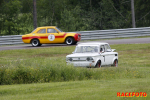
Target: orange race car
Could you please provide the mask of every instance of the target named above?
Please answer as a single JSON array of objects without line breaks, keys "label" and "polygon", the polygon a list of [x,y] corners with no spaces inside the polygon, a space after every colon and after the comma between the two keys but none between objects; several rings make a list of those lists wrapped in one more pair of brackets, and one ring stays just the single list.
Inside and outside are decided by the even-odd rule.
[{"label": "orange race car", "polygon": [[37,46],[41,46],[42,44],[61,43],[66,43],[68,45],[76,44],[79,40],[80,42],[81,36],[81,34],[75,33],[67,33],[62,31],[58,28],[55,26],[46,26],[42,27],[39,27],[37,28],[29,34],[23,35],[22,37],[22,41],[25,43],[29,43],[33,44],[31,45],[35,47]]}]

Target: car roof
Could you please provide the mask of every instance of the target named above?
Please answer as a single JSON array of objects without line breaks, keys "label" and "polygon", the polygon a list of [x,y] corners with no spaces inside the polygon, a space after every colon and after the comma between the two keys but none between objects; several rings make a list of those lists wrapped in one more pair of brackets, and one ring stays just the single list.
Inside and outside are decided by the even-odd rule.
[{"label": "car roof", "polygon": [[79,43],[78,46],[85,45],[100,45],[109,44],[105,42],[87,42],[85,43]]},{"label": "car roof", "polygon": [[53,28],[57,26],[42,26],[40,27],[36,27],[39,28],[45,28],[49,27]]}]

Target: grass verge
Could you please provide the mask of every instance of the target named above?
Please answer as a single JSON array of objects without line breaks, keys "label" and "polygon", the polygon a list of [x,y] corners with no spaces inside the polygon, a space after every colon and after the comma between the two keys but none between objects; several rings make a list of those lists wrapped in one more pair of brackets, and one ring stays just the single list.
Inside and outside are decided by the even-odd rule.
[{"label": "grass verge", "polygon": [[[69,47],[64,47],[42,48],[37,49],[19,50],[14,50],[0,51],[0,56],[1,54],[0,61],[1,65],[0,66],[0,85],[11,84],[35,83],[52,82],[73,81],[79,80],[96,79],[100,80],[103,79],[111,79],[132,78],[144,78],[149,77],[149,72],[148,72],[150,64],[148,59],[150,59],[150,48],[149,44],[125,44],[121,45],[112,45],[112,48],[118,49],[117,50],[119,54],[119,66],[118,68],[108,67],[110,68],[104,67],[100,69],[95,69],[77,68],[70,65],[71,66],[66,66],[65,56],[74,50],[75,46]],[[147,72],[148,76],[144,74]],[[143,70],[143,68],[145,69],[147,70]]]},{"label": "grass verge", "polygon": [[[31,84],[11,85],[12,86],[7,85],[1,86],[0,91],[0,99],[3,100],[47,100],[47,99],[54,100],[78,100],[76,99],[83,100],[101,100],[99,99],[106,100],[123,100],[127,99],[138,100],[149,100],[150,98],[149,94],[150,92],[150,85],[149,87],[150,81],[146,78],[140,78],[138,79],[120,79],[100,80],[93,80],[79,81],[63,82],[59,82]],[[123,93],[130,92],[145,92],[147,93],[147,97],[135,97],[137,96],[131,97],[117,97],[117,92]]]},{"label": "grass verge", "polygon": [[[0,90],[0,100],[7,99],[45,99],[88,99],[102,99],[106,100],[111,99],[111,100],[134,99],[132,100],[142,99],[149,100],[150,88],[149,86],[150,80],[149,81],[150,75],[150,61],[149,63],[150,55],[150,44],[122,44],[120,45],[111,45],[111,49],[116,49],[119,54],[119,67],[102,67],[101,69],[95,68],[84,68],[69,66],[67,66],[65,60],[65,56],[73,51],[75,47],[74,46],[70,47],[62,47],[44,48],[21,50],[14,50],[0,51],[0,85],[1,83]],[[117,97],[117,92],[146,92],[148,96],[146,97],[134,97],[130,98],[122,97]],[[21,84],[19,85],[5,85],[7,84]],[[63,82],[67,80],[69,82]],[[31,82],[33,84],[27,84]]]}]

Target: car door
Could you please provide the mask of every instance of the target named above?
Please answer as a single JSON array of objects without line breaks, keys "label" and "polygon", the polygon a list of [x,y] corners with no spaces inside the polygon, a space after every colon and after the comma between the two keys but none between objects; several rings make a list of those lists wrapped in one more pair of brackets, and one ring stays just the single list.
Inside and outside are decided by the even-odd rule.
[{"label": "car door", "polygon": [[113,57],[110,46],[107,44],[103,45],[101,45],[100,50],[100,52],[102,52],[101,56],[104,58],[104,63],[101,65],[110,65],[113,58]]},{"label": "car door", "polygon": [[47,28],[47,37],[48,35],[47,43],[63,43],[64,42],[64,38],[65,34],[66,33],[60,32],[57,30],[53,28]]},{"label": "car door", "polygon": [[34,32],[33,34],[33,38],[38,38],[41,44],[42,43],[46,43],[47,36],[46,33],[46,28],[41,28],[43,29],[39,29],[36,34]]},{"label": "car door", "polygon": [[105,58],[106,62],[105,60],[106,64],[107,65],[111,65],[112,61],[114,57],[114,55],[109,45],[107,44],[105,44]]}]

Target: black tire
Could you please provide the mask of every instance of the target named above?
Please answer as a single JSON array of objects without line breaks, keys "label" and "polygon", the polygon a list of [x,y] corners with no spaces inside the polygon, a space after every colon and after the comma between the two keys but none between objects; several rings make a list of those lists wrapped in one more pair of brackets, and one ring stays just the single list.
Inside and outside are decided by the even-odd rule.
[{"label": "black tire", "polygon": [[43,45],[41,44],[37,45],[39,46]]},{"label": "black tire", "polygon": [[100,60],[96,63],[95,68],[101,68],[101,61]]},{"label": "black tire", "polygon": [[72,37],[67,37],[69,38],[66,38],[65,42],[67,45],[71,45],[74,44],[74,39]]},{"label": "black tire", "polygon": [[33,39],[31,42],[32,46],[35,47],[36,47],[41,45],[38,39]]},{"label": "black tire", "polygon": [[72,44],[76,45],[77,43],[77,41],[76,41]]},{"label": "black tire", "polygon": [[116,58],[113,63],[114,68],[115,67],[118,67],[118,60]]}]

